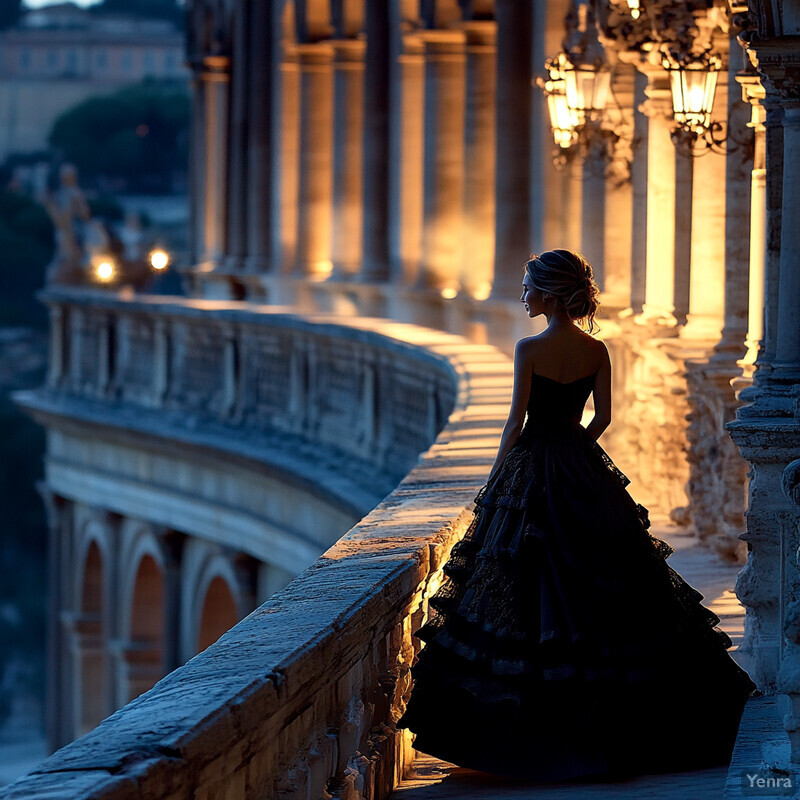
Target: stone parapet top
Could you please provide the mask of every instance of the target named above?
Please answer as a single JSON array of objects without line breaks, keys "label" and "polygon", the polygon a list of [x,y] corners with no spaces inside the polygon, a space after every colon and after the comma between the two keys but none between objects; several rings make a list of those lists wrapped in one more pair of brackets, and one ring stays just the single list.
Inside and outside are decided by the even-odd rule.
[{"label": "stone parapet top", "polygon": [[[233,303],[154,297],[127,300],[109,295],[58,291],[44,294],[45,302],[174,315],[198,315],[255,324],[269,316],[269,324],[379,342],[386,352],[401,351],[448,364],[454,379],[457,401],[448,421],[419,463],[381,503],[291,582],[209,647],[84,736],[48,757],[34,772],[0,791],[2,798],[121,798],[268,797],[282,784],[289,766],[306,771],[286,796],[322,796],[311,789],[322,757],[327,773],[352,778],[354,769],[372,770],[363,754],[390,759],[378,772],[400,777],[409,750],[391,727],[398,711],[395,700],[375,708],[376,666],[383,681],[402,663],[408,667],[411,623],[419,620],[421,594],[469,522],[474,496],[488,475],[506,416],[512,387],[512,362],[492,347],[472,344],[457,336],[385,320],[343,319],[322,315],[297,316],[280,309]],[[398,742],[382,749],[375,732],[381,730]],[[309,748],[322,748],[317,760],[296,761]],[[387,795],[371,771],[375,797]],[[302,739],[309,730],[321,731],[317,740]],[[354,797],[364,796],[356,779]],[[341,687],[352,685],[351,696]]]}]

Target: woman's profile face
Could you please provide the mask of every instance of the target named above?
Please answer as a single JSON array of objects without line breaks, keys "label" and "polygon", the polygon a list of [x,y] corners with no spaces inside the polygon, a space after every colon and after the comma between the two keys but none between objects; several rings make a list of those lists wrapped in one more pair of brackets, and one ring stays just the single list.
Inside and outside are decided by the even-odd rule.
[{"label": "woman's profile face", "polygon": [[523,280],[522,289],[522,294],[519,301],[524,304],[527,313],[529,317],[533,318],[545,312],[543,297],[543,293],[538,289],[533,286],[530,276],[526,273]]}]

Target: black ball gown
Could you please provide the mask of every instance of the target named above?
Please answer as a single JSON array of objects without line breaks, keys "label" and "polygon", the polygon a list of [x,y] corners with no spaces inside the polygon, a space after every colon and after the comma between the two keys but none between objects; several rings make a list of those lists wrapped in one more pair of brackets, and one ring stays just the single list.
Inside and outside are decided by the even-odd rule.
[{"label": "black ball gown", "polygon": [[733,643],[717,626],[719,617],[699,603],[703,596],[665,562],[675,549],[648,532],[647,509],[635,503],[625,488],[629,481],[579,423],[596,376],[563,383],[534,374],[526,422],[517,442],[492,478],[476,497],[475,518],[443,567],[444,582],[431,598],[429,620],[413,634],[426,643],[412,666],[413,687],[408,706],[396,726],[416,732],[415,749],[468,768],[535,781],[642,774],[728,764],[745,701],[757,687],[726,651]]}]

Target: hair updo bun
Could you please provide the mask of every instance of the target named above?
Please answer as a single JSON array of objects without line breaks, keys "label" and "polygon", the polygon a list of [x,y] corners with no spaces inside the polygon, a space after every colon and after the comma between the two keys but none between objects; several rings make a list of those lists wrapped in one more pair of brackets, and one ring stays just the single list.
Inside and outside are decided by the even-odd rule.
[{"label": "hair updo bun", "polygon": [[525,270],[529,276],[534,287],[546,294],[552,295],[558,305],[564,308],[569,317],[573,320],[581,323],[592,333],[595,328],[594,318],[600,305],[598,298],[599,289],[594,279],[592,267],[581,254],[565,249],[555,249],[537,255],[532,253],[525,265]]}]

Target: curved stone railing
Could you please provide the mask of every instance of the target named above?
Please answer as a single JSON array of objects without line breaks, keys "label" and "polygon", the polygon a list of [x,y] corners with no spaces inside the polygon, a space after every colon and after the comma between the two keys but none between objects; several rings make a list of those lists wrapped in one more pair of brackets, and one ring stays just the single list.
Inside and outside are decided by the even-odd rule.
[{"label": "curved stone railing", "polygon": [[[176,413],[173,426],[199,426],[222,447],[226,432],[245,420],[257,432],[259,419],[305,441],[317,439],[362,465],[375,453],[374,477],[399,476],[436,437],[415,466],[378,506],[284,588],[215,643],[79,739],[53,754],[35,771],[0,792],[7,798],[256,798],[387,797],[399,780],[413,752],[409,733],[394,729],[410,687],[408,670],[417,644],[411,635],[427,614],[427,600],[440,581],[440,567],[468,524],[473,497],[489,471],[508,406],[512,379],[510,361],[495,350],[444,333],[383,321],[298,318],[278,311],[241,305],[157,298],[133,301],[53,293],[45,297],[55,312],[48,396],[68,395]],[[290,390],[283,401],[272,401],[266,385],[263,404],[254,409],[247,386],[248,352],[245,337],[264,331],[263,353],[269,355],[267,331],[290,339],[292,359],[288,368],[276,357],[272,368],[286,376]],[[358,391],[337,395],[337,379],[359,374]],[[182,337],[194,319],[196,333],[216,331],[218,336]],[[223,384],[208,379],[220,365]],[[134,323],[150,332],[133,336]],[[228,436],[228,448],[242,445]]]}]

